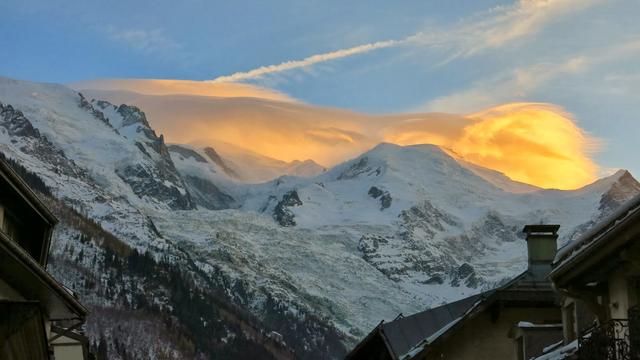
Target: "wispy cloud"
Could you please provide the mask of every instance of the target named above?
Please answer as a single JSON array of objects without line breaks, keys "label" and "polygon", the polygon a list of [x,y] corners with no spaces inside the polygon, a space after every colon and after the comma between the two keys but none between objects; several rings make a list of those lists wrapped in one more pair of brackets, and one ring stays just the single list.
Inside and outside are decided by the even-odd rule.
[{"label": "wispy cloud", "polygon": [[161,28],[151,29],[122,29],[111,26],[104,28],[109,40],[123,44],[136,50],[145,53],[166,53],[178,50],[182,47],[167,36]]},{"label": "wispy cloud", "polygon": [[539,63],[528,67],[518,68],[508,71],[502,71],[497,75],[478,81],[469,88],[446,96],[439,97],[416,109],[416,111],[443,111],[468,112],[512,101],[523,101],[533,92],[548,82],[562,75],[576,74],[586,69],[588,61],[584,57],[576,56],[563,61]]},{"label": "wispy cloud", "polygon": [[[574,55],[548,62],[540,62],[529,66],[512,69],[501,69],[497,74],[478,81],[466,89],[434,99],[413,110],[420,111],[470,112],[480,108],[492,107],[502,103],[517,101],[523,101],[544,89],[549,83],[572,76],[576,76],[587,73],[593,69],[604,64],[633,56],[640,53],[640,38],[631,38],[624,42],[610,46],[606,48]],[[625,75],[625,81],[631,81],[630,75]]]},{"label": "wispy cloud", "polygon": [[408,41],[407,39],[404,40],[389,40],[356,46],[351,48],[320,54],[310,56],[301,60],[286,61],[276,65],[263,66],[246,72],[239,72],[226,76],[221,76],[213,80],[213,82],[232,82],[258,78],[268,74],[277,73],[289,70],[308,67],[312,65],[328,61],[351,56],[368,52],[379,49],[391,47],[399,45]]},{"label": "wispy cloud", "polygon": [[578,11],[593,5],[602,0],[521,0],[513,5],[496,7],[475,21],[471,21],[460,27],[458,31],[454,31],[454,36],[460,43],[460,50],[462,55],[471,55],[486,49],[499,47],[520,39],[537,33],[549,24],[559,19],[563,16],[574,14]]},{"label": "wispy cloud", "polygon": [[273,65],[262,66],[251,70],[218,77],[210,81],[217,82],[231,82],[258,79],[266,75],[278,73],[296,69],[305,68],[325,62],[366,53],[381,49],[396,47],[409,44],[420,47],[443,47],[453,52],[445,62],[451,61],[456,58],[470,56],[491,48],[504,46],[526,36],[539,32],[544,26],[560,17],[591,5],[600,0],[521,0],[512,5],[497,7],[466,20],[451,29],[416,33],[403,39],[393,39],[364,44],[344,49],[313,55],[300,60],[292,60]]}]

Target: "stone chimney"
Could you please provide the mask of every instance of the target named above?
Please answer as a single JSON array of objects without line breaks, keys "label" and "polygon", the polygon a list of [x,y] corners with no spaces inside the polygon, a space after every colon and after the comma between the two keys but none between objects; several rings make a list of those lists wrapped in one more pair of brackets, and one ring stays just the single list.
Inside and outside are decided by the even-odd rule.
[{"label": "stone chimney", "polygon": [[557,250],[557,232],[561,225],[554,225],[538,224],[536,225],[526,225],[523,230],[526,235],[528,254],[528,270],[536,277],[545,278],[551,270],[551,265],[555,257]]}]

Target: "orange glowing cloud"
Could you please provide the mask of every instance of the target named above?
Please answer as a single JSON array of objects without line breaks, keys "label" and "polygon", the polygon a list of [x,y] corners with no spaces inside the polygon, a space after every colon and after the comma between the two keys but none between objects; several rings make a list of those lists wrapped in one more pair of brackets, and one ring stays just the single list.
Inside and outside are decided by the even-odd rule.
[{"label": "orange glowing cloud", "polygon": [[501,106],[478,113],[469,116],[478,123],[466,128],[463,137],[454,144],[454,149],[465,157],[468,161],[503,172],[513,179],[547,188],[574,189],[595,180],[598,168],[589,156],[597,146],[597,142],[578,127],[569,115],[557,107],[545,104],[528,104],[516,103]]},{"label": "orange glowing cloud", "polygon": [[[580,129],[570,115],[557,106],[534,103],[513,103],[466,115],[434,113],[386,115],[370,115],[337,109],[313,106],[292,100],[284,95],[265,89],[250,86],[222,91],[219,86],[240,85],[231,83],[207,83],[152,81],[127,80],[116,84],[127,91],[108,91],[104,86],[97,90],[83,90],[89,96],[105,99],[115,103],[131,103],[143,109],[154,127],[165,136],[168,142],[207,146],[216,143],[225,142],[266,156],[285,161],[312,159],[325,166],[331,166],[356,156],[383,141],[404,145],[428,143],[443,147],[460,159],[501,172],[515,180],[547,188],[571,189],[580,187],[594,180],[599,167],[589,158],[597,142]],[[238,90],[241,96],[234,96]]]},{"label": "orange glowing cloud", "polygon": [[533,103],[513,103],[500,106],[465,116],[462,121],[451,122],[449,129],[439,126],[428,128],[423,125],[409,127],[404,123],[398,128],[392,128],[384,138],[388,141],[403,145],[430,143],[446,148],[466,161],[502,172],[512,179],[546,188],[574,189],[596,180],[598,168],[588,155],[597,147],[597,142],[578,127],[570,115],[554,105]]},{"label": "orange glowing cloud", "polygon": [[238,83],[219,83],[198,81],[159,79],[99,79],[74,83],[70,86],[76,89],[87,89],[107,91],[121,90],[125,89],[129,92],[133,92],[146,95],[193,95],[228,98],[235,97],[248,97],[282,101],[296,101],[285,94],[271,89],[254,85]]}]

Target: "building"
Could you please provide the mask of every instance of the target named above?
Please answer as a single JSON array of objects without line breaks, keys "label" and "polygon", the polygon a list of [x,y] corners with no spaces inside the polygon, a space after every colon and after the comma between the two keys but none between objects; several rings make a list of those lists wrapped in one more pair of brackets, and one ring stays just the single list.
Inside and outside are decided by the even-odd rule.
[{"label": "building", "polygon": [[476,295],[467,298],[405,317],[401,315],[393,321],[387,323],[383,321],[377,326],[347,355],[346,359],[358,359],[387,360],[400,359],[402,355],[407,353],[423,340],[433,335],[462,316],[483,296]]},{"label": "building", "polygon": [[554,287],[562,297],[563,331],[563,343],[544,357],[546,359],[567,359],[571,358],[607,360],[640,359],[640,315],[638,308],[640,301],[640,195],[628,202],[585,234],[559,251],[550,274]]},{"label": "building", "polygon": [[84,322],[88,311],[76,298],[71,291],[54,279],[46,270],[50,240],[53,228],[57,220],[25,183],[4,161],[0,161],[0,358],[10,360],[14,359],[47,360],[85,359],[88,354],[86,347],[87,341],[77,330]]},{"label": "building", "polygon": [[527,236],[527,244],[529,257],[527,270],[506,284],[496,289],[407,317],[400,317],[389,323],[382,322],[359,344],[347,355],[346,359],[400,359],[404,360],[413,359],[529,359],[542,354],[545,346],[562,340],[561,312],[557,295],[553,290],[547,277],[556,253],[556,246],[558,225],[528,225],[523,229]]}]

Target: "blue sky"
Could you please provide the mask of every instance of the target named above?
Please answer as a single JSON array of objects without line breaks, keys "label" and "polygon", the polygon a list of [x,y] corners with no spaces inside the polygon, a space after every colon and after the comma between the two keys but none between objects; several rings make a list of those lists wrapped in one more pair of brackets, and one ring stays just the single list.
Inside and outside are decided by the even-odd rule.
[{"label": "blue sky", "polygon": [[[638,108],[640,101],[640,5],[639,1],[565,0],[531,1],[222,1],[189,0],[183,1],[96,1],[60,1],[4,0],[0,5],[0,47],[3,52],[0,75],[22,79],[65,83],[98,78],[155,78],[209,80],[240,73],[240,81],[276,89],[308,103],[375,113],[430,111],[466,113],[509,102],[548,102],[565,108],[588,133],[601,140],[600,150],[593,157],[604,168],[627,168],[640,176],[638,160],[640,127]],[[273,64],[258,76],[241,75]],[[294,62],[293,69],[281,70],[287,62]]]}]

